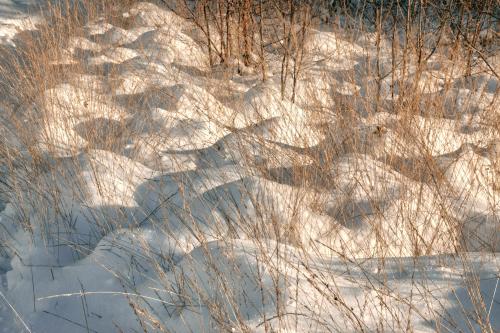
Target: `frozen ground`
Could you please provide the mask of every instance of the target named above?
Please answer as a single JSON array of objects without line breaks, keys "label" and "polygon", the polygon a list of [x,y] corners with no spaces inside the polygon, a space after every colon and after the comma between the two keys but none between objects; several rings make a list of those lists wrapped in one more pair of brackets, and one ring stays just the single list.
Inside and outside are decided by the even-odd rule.
[{"label": "frozen ground", "polygon": [[[382,112],[368,116],[370,108],[361,103],[347,130],[336,112],[315,113],[312,100],[337,109],[332,97],[357,100],[373,90],[373,78],[362,74],[347,83],[345,74],[362,72],[367,66],[363,52],[375,50],[370,35],[351,42],[331,32],[316,32],[307,47],[313,56],[298,87],[296,103],[280,98],[278,69],[270,66],[266,84],[246,67],[226,80],[207,73],[206,55],[189,24],[175,14],[146,4],[137,5],[127,14],[137,19],[127,30],[101,21],[87,25],[84,36],[75,37],[55,64],[69,67],[83,56],[86,70],[48,88],[40,97],[48,109],[30,135],[41,154],[52,158],[44,168],[33,170],[0,165],[5,182],[22,177],[15,195],[0,195],[0,332],[272,332],[357,332],[364,331],[461,332],[500,331],[499,258],[500,247],[499,134],[486,120],[498,117],[498,78],[481,73],[467,83],[436,67],[425,71],[421,83],[430,101],[451,79],[449,114],[410,116]],[[13,1],[0,1],[0,38],[9,43],[24,16],[15,13],[25,5]],[[423,151],[434,159],[449,187],[445,190],[434,186],[428,169],[412,173],[395,162],[404,160],[409,165],[424,158]],[[32,149],[19,143],[6,124],[1,127],[4,143],[24,154]],[[302,170],[317,175],[304,186],[296,177]],[[390,102],[389,82],[382,82],[381,99]],[[466,244],[472,252],[456,254],[457,246]],[[458,234],[450,219],[464,226]],[[404,119],[412,128],[400,129]]]}]

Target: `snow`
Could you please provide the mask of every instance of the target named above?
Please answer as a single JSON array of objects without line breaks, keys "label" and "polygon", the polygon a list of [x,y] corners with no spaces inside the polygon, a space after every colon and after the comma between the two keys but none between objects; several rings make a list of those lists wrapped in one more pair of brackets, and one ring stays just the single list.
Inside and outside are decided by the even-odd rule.
[{"label": "snow", "polygon": [[14,36],[21,31],[28,30],[35,30],[35,25],[39,19],[36,14],[39,5],[36,0],[22,0],[18,1],[14,0],[0,0],[0,44],[11,44]]},{"label": "snow", "polygon": [[[67,81],[46,88],[30,111],[44,110],[32,135],[36,146],[26,148],[5,123],[0,125],[0,153],[4,147],[25,153],[36,148],[40,160],[23,168],[0,159],[0,332],[207,332],[406,331],[420,332],[485,330],[473,317],[481,317],[495,332],[500,330],[499,258],[500,249],[499,134],[487,120],[498,114],[498,79],[483,73],[471,79],[452,78],[436,65],[424,71],[416,87],[427,97],[421,114],[371,113],[369,105],[346,111],[338,101],[368,97],[376,79],[360,74],[372,65],[365,52],[373,52],[374,36],[361,36],[355,43],[334,32],[312,30],[306,49],[310,55],[297,82],[295,102],[289,89],[281,96],[279,74],[263,82],[250,70],[229,78],[229,84],[208,75],[208,58],[188,21],[151,3],[137,3],[124,17],[135,18],[127,29],[100,20],[86,24],[83,35],[71,37],[62,59],[54,60],[54,64],[86,64]],[[33,30],[36,16],[23,14],[17,1],[0,1],[0,42],[10,44],[19,27]],[[444,93],[444,112],[434,114],[428,102]],[[381,98],[391,104],[390,82],[383,80]],[[385,74],[391,70],[388,56],[380,66]],[[444,92],[443,86],[451,79],[454,87]],[[415,69],[409,66],[410,81],[415,79]],[[109,81],[101,73],[111,67]]]}]

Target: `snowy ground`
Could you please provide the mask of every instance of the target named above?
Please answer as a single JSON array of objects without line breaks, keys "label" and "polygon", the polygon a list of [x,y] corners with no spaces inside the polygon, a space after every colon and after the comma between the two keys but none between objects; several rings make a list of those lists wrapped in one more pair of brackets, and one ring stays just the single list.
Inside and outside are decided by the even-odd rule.
[{"label": "snowy ground", "polygon": [[0,43],[9,43],[14,36],[20,31],[33,28],[38,19],[38,11],[40,10],[39,1],[35,0],[0,0]]},{"label": "snowy ground", "polygon": [[[411,115],[411,129],[400,130],[404,116],[383,112],[368,116],[368,107],[360,102],[358,114],[347,131],[335,111],[318,118],[311,101],[316,100],[334,109],[332,96],[356,100],[373,90],[373,78],[362,75],[348,82],[345,75],[360,73],[368,66],[364,52],[375,49],[370,35],[353,42],[329,32],[316,32],[308,47],[313,55],[298,88],[296,103],[280,99],[278,70],[271,65],[267,83],[246,68],[228,78],[207,75],[206,55],[190,25],[173,13],[143,3],[127,13],[137,19],[127,30],[101,21],[87,25],[84,37],[74,37],[61,59],[54,59],[54,64],[68,67],[83,55],[86,72],[78,72],[69,80],[48,88],[40,98],[51,106],[31,134],[38,150],[53,158],[42,171],[15,169],[0,175],[30,179],[11,196],[0,194],[0,332],[272,332],[348,332],[373,331],[452,332],[487,331],[476,319],[481,318],[494,331],[500,331],[499,258],[500,246],[499,133],[484,120],[499,114],[496,77],[480,73],[470,85],[452,77],[449,113],[439,116]],[[410,163],[423,158],[423,149],[435,160],[449,186],[445,196],[430,182],[428,169],[417,175],[397,167],[396,160]],[[24,7],[13,0],[0,2],[0,38],[7,44],[25,17],[16,13]],[[423,73],[422,86],[430,100],[440,92],[451,74],[432,67]],[[317,168],[326,173],[302,185],[294,174]],[[5,142],[24,154],[29,150],[8,133],[8,124],[1,128]],[[382,99],[390,102],[389,82],[382,82]],[[455,254],[456,247],[465,243],[473,252]],[[459,234],[449,220],[463,222],[463,232]],[[326,156],[332,149],[338,152],[334,159]]]}]

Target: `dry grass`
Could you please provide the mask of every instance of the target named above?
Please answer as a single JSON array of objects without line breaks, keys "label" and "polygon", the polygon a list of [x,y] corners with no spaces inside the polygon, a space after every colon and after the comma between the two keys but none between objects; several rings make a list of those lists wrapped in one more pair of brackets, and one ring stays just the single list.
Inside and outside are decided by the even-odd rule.
[{"label": "dry grass", "polygon": [[[456,331],[461,323],[451,322],[431,290],[434,280],[425,276],[426,256],[450,254],[457,261],[438,263],[444,267],[462,266],[472,310],[464,307],[463,320],[471,331],[493,332],[491,306],[481,292],[481,280],[469,262],[476,251],[488,261],[500,250],[498,206],[500,114],[498,84],[492,88],[480,80],[488,75],[498,80],[498,28],[484,29],[495,13],[495,1],[484,1],[482,9],[463,2],[450,7],[429,4],[425,11],[403,5],[360,11],[340,5],[332,9],[314,2],[270,1],[201,2],[193,8],[180,1],[166,4],[190,24],[181,27],[204,53],[197,68],[179,64],[174,72],[144,46],[136,46],[136,53],[167,72],[170,88],[158,86],[146,67],[127,60],[115,63],[89,61],[124,49],[103,34],[88,40],[87,23],[103,21],[126,30],[135,26],[134,17],[122,17],[136,1],[89,1],[76,8],[67,4],[49,7],[47,19],[36,31],[19,34],[16,48],[3,47],[0,68],[0,133],[4,139],[0,144],[0,196],[13,206],[17,223],[48,247],[71,252],[76,261],[92,253],[103,237],[123,228],[138,230],[144,225],[172,240],[172,251],[198,246],[179,266],[174,254],[157,254],[145,240],[133,249],[121,249],[119,240],[108,246],[143,257],[155,272],[146,274],[161,291],[155,294],[156,303],[141,296],[133,282],[119,272],[112,272],[121,282],[143,332],[168,332],[168,318],[205,308],[216,331],[305,331],[305,324],[310,331],[414,331],[413,318],[419,318],[438,330]],[[203,86],[217,98],[215,104],[194,87],[187,104],[218,127],[209,131],[227,131],[227,136],[184,154],[167,151],[176,144],[174,134],[154,130],[157,108],[164,105],[179,107],[177,84]],[[305,110],[308,129],[321,139],[315,144],[300,129],[293,145],[273,142],[282,125],[265,127],[268,117],[261,103],[252,117],[228,125],[223,116],[226,109],[237,110],[246,99],[243,90],[253,85],[265,92],[271,82],[277,82],[276,99],[288,102],[286,111]],[[239,282],[250,285],[268,307],[249,325],[241,304],[258,300],[241,292]],[[410,294],[391,289],[386,276],[399,265],[409,274]],[[338,47],[325,52],[313,29],[329,30],[338,40]],[[345,299],[347,281],[367,292],[355,306]],[[71,234],[83,216],[90,227],[86,235]],[[131,209],[138,195],[146,193],[155,205],[139,202],[139,208]],[[230,160],[238,166],[222,174],[213,170]],[[9,245],[9,235],[0,235],[10,258],[18,251]],[[85,207],[90,196],[95,208],[75,212],[72,202]],[[489,204],[473,210],[469,205],[479,198]],[[353,95],[341,92],[349,85],[361,87]],[[124,73],[139,80],[126,87]],[[256,260],[246,268],[242,252]],[[346,70],[341,64],[358,54]],[[484,230],[479,226],[487,221],[494,227]],[[332,71],[320,70],[323,63],[329,63]],[[72,86],[71,90],[57,90],[64,84]],[[285,125],[295,120],[283,115]],[[184,170],[194,160],[195,170]],[[494,189],[489,199],[484,188]],[[112,163],[104,151],[113,152]],[[152,172],[142,172],[144,163]]]}]

